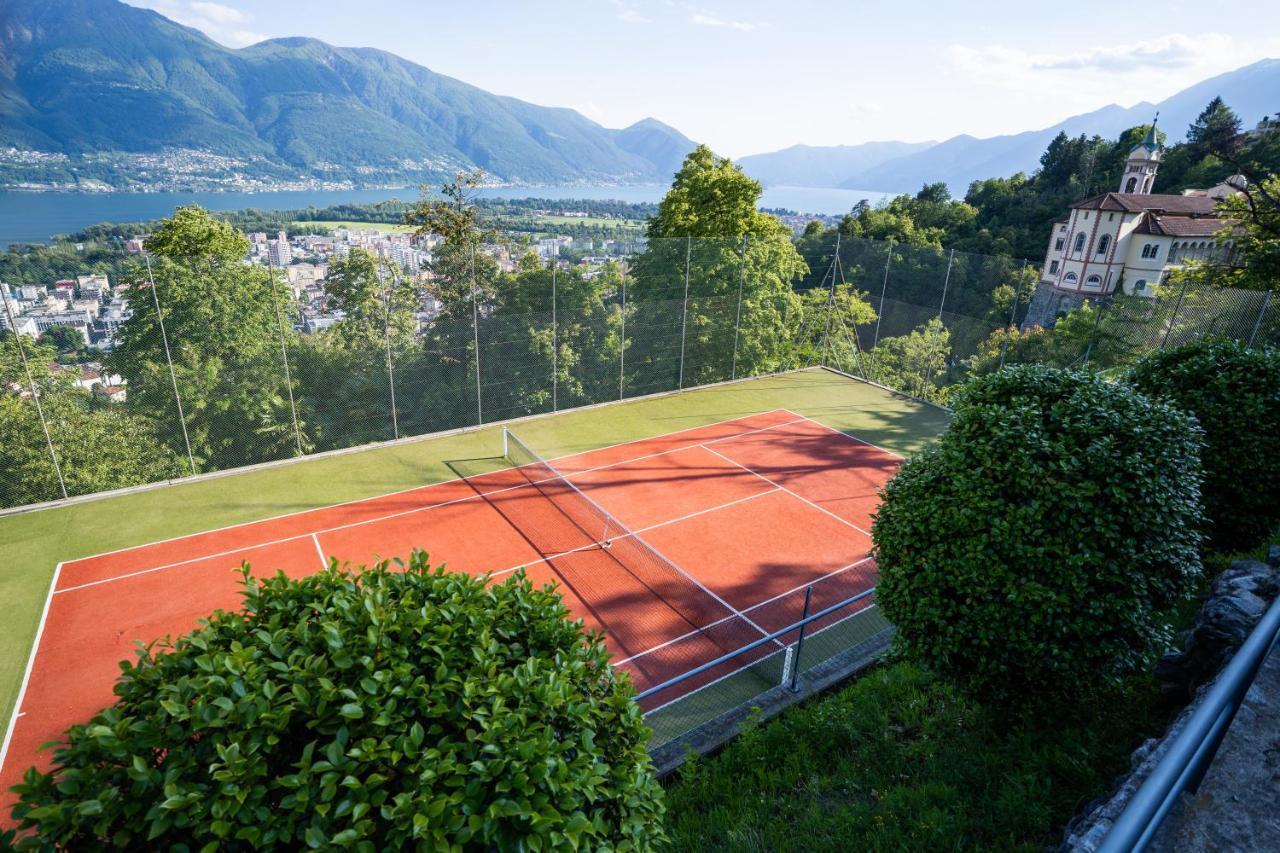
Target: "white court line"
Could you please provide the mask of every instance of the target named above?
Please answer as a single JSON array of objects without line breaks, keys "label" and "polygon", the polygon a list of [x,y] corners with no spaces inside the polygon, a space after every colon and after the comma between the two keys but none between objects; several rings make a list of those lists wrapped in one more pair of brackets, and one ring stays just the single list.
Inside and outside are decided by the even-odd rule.
[{"label": "white court line", "polygon": [[816,425],[828,431],[860,444],[871,447],[898,460],[905,461],[906,457],[888,450],[880,446],[825,424],[821,422],[788,409],[779,409],[782,411],[795,416],[799,419]]},{"label": "white court line", "polygon": [[317,553],[319,556],[323,568],[328,568],[328,561],[320,544],[317,533],[312,532],[311,536],[316,548]]},{"label": "white court line", "polygon": [[[673,698],[662,704],[643,712],[644,716],[655,713],[675,703],[687,698],[765,661],[779,652],[775,651],[761,658],[751,661],[685,693]],[[815,636],[828,628],[833,627],[867,612],[877,606],[873,600],[864,607],[839,619],[809,636]],[[679,685],[673,685],[672,690]]]},{"label": "white court line", "polygon": [[[278,520],[295,516],[375,501],[437,486],[462,481],[465,477],[455,477],[449,479],[390,492],[261,518],[208,529],[96,553],[64,561],[64,563],[75,563],[195,537]],[[760,417],[780,412],[796,416],[796,412],[781,408],[653,435],[642,438],[619,442],[587,450],[564,454],[546,461],[558,461],[575,456],[582,456],[631,444],[639,444],[650,441],[727,424],[737,421]],[[752,430],[714,440],[718,441],[757,431]],[[494,422],[493,427],[500,427],[502,422]],[[696,443],[683,446],[695,447]],[[796,419],[804,419],[802,415]]]},{"label": "white court line", "polygon": [[821,512],[869,537],[870,533],[809,499],[781,485],[769,478],[709,447],[704,446],[710,452],[736,465],[793,496]]},{"label": "white court line", "polygon": [[[723,504],[700,510],[678,517],[633,530],[628,533],[611,538],[611,542],[632,537],[639,533],[644,533],[693,518],[701,515],[722,510],[748,501],[757,499],[781,491],[776,488],[767,490],[730,501]],[[516,566],[488,573],[488,577],[499,577],[516,571],[545,563],[575,553],[599,548],[599,543],[593,542]],[[724,617],[730,619],[735,617]]]},{"label": "white court line", "polygon": [[2,772],[18,719],[26,713],[21,710],[29,684],[36,657],[47,621],[53,595],[63,565],[60,561],[55,568],[36,631],[13,710],[3,741],[0,745],[0,770]]},{"label": "white court line", "polygon": [[[749,613],[796,592],[817,584],[836,575],[849,571],[873,559],[867,556],[840,568],[764,600],[744,609],[742,613]],[[728,616],[700,628],[696,629],[625,658],[612,662],[616,666],[620,666],[702,633],[711,628],[729,621],[735,617]],[[774,488],[769,494],[780,490]]]},{"label": "white court line", "polygon": [[[450,500],[427,505],[358,521],[333,526],[308,533],[301,533],[273,540],[245,545],[220,552],[202,555],[122,574],[56,590],[56,594],[61,594],[155,572],[179,567],[208,559],[213,559],[263,547],[271,546],[297,540],[321,533],[330,533],[385,521],[417,513],[465,502],[479,500],[489,496],[529,487],[553,479],[549,477],[537,481],[520,483],[514,486],[505,487]],[[648,454],[586,469],[574,473],[570,476],[575,477],[632,463],[639,460],[647,459],[706,446],[699,443],[694,443],[677,447],[661,452]],[[755,429],[734,435],[712,440],[712,443],[764,431],[778,427],[800,422],[802,417],[791,421],[787,421],[767,427]],[[190,535],[193,537],[219,531],[215,530]],[[94,559],[94,557],[78,558],[75,562]],[[454,480],[442,482],[457,482],[466,478],[456,478]],[[497,470],[512,470],[509,468]],[[713,424],[709,426],[715,426],[720,424]],[[344,506],[340,504],[334,507]],[[487,472],[491,474],[497,472]]]}]

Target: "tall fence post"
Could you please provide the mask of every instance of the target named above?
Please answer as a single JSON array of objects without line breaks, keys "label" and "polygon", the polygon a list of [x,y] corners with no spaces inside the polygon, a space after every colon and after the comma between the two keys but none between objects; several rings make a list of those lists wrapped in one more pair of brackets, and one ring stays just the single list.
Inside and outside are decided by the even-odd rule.
[{"label": "tall fence post", "polygon": [[841,234],[837,230],[835,249],[830,270],[831,276],[831,281],[827,306],[827,321],[823,341],[820,349],[826,353],[830,353],[830,336],[835,306],[835,296],[837,272],[839,265],[839,255],[841,243]]},{"label": "tall fence post", "polygon": [[275,269],[268,252],[268,270],[271,287],[271,297],[275,310],[279,331],[283,365],[285,371],[286,385],[290,407],[294,433],[296,450],[299,456],[303,455],[300,431],[292,385],[290,364],[288,358],[283,318],[276,286]]},{"label": "tall fence post", "polygon": [[873,351],[878,345],[881,320],[884,314],[884,308],[891,261],[894,246],[894,242],[891,238],[887,243],[887,251],[886,262],[882,282],[882,291],[879,303],[875,328],[873,344]]},{"label": "tall fence post", "polygon": [[682,389],[683,385],[687,323],[687,308],[689,288],[691,252],[691,234],[687,239],[683,305],[682,310],[681,346],[678,387]]},{"label": "tall fence post", "polygon": [[394,262],[389,266],[389,283],[384,284],[384,334],[389,385],[389,393],[393,430],[393,438],[398,440],[399,436],[398,423],[398,414],[395,393],[394,364],[392,350],[391,303],[391,290],[397,283]]},{"label": "tall fence post", "polygon": [[483,425],[483,415],[481,385],[481,368],[480,349],[478,331],[478,289],[476,275],[476,263],[475,258],[476,248],[473,240],[470,249],[470,269],[471,275],[473,311],[473,341],[475,354],[476,374],[476,389],[477,423]]},{"label": "tall fence post", "polygon": [[626,336],[626,277],[624,273],[621,277],[620,346],[619,385],[619,400],[624,399]]},{"label": "tall fence post", "polygon": [[1167,329],[1161,343],[1160,349],[1165,349],[1174,326],[1179,311],[1189,285],[1190,277],[1184,276],[1183,286],[1180,292],[1173,311],[1169,320]]},{"label": "tall fence post", "polygon": [[1266,313],[1273,292],[1269,290],[1265,292],[1259,314],[1254,324],[1247,344],[1247,348],[1251,349]]},{"label": "tall fence post", "polygon": [[0,300],[4,301],[10,332],[18,349],[21,361],[26,374],[50,455],[63,499],[67,498],[68,494],[60,463],[55,450],[48,424],[44,415],[38,388],[33,376],[17,326],[12,307],[8,287],[4,286],[0,291]]},{"label": "tall fence post", "polygon": [[942,293],[938,315],[938,318],[941,322],[949,287],[949,282],[954,259],[955,249],[950,249],[948,257],[948,262],[944,280],[944,285]]},{"label": "tall fence post", "polygon": [[797,692],[797,685],[803,646],[807,625],[811,605],[812,585],[806,587],[800,628],[795,650],[791,663],[791,675],[789,688],[792,693]]},{"label": "tall fence post", "polygon": [[177,411],[192,476],[196,475],[196,469],[177,382],[161,306],[158,294],[158,287],[155,282],[150,262],[149,255],[144,254],[144,259],[147,271],[148,281],[153,297],[153,302],[156,310],[158,325],[161,333]]},{"label": "tall fence post", "polygon": [[1097,341],[1105,308],[1104,304],[1099,300],[1096,304],[1096,313],[1095,322],[1090,334],[1083,357],[1082,364],[1087,365],[1091,357],[1091,352],[1093,347]]},{"label": "tall fence post", "polygon": [[553,402],[553,411],[558,411],[558,331],[556,307],[557,295],[557,269],[558,243],[555,247],[555,254],[551,258],[551,292],[553,344],[552,356]]},{"label": "tall fence post", "polygon": [[736,380],[736,367],[738,356],[742,302],[745,274],[745,260],[749,236],[744,234],[743,238],[740,263],[740,272],[735,321],[732,368],[731,367],[731,380]]},{"label": "tall fence post", "polygon": [[1010,337],[1017,323],[1017,317],[1018,303],[1020,296],[1022,280],[1025,276],[1027,260],[1023,258],[1019,271],[1019,276],[1015,288],[1012,302],[1009,326],[1002,342],[998,368],[1003,368]]}]

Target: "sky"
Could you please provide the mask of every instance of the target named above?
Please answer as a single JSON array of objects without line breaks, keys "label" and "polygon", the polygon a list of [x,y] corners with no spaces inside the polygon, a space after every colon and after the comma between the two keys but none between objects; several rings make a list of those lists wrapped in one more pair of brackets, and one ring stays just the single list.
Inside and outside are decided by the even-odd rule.
[{"label": "sky", "polygon": [[492,92],[541,104],[574,108],[607,127],[623,127],[645,117],[654,117],[734,158],[797,145],[838,145],[880,140],[939,140],[962,133],[983,137],[1045,127],[1072,115],[1107,106],[1159,101],[1200,80],[1280,53],[1280,2],[1229,2],[1206,9],[1204,2],[1118,3],[1078,0],[1068,6],[1020,2],[885,2],[881,0],[788,0],[684,3],[677,0],[364,0],[338,3],[310,0],[127,0],[192,26],[229,47],[242,47],[267,38],[308,35],[341,46],[378,47]]}]

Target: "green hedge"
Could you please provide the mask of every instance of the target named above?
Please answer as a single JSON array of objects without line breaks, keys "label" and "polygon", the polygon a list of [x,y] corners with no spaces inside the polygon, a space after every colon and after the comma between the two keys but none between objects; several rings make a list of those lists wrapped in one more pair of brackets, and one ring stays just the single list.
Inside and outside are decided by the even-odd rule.
[{"label": "green hedge", "polygon": [[972,381],[959,392],[953,421],[937,443],[908,461],[887,487],[872,531],[880,570],[878,601],[896,627],[898,647],[984,698],[1011,704],[1035,698],[1078,695],[1147,665],[1162,649],[1171,632],[1161,612],[1192,590],[1198,577],[1200,434],[1192,419],[1175,409],[1088,373],[1021,365]]},{"label": "green hedge", "polygon": [[1130,379],[1144,394],[1167,400],[1197,418],[1206,435],[1203,496],[1211,545],[1222,550],[1243,551],[1262,543],[1280,518],[1280,349],[1250,349],[1237,341],[1203,340],[1143,357],[1130,369]]},{"label": "green hedge", "polygon": [[661,798],[645,749],[648,734],[627,678],[614,673],[600,639],[586,636],[551,589],[536,589],[521,575],[487,588],[483,580],[432,568],[419,551],[402,572],[382,562],[365,570],[330,569],[302,580],[246,578],[244,611],[215,613],[198,631],[142,653],[136,665],[124,665],[114,706],[70,730],[50,774],[28,770],[13,817],[21,822],[20,849],[245,849],[350,848],[369,851],[396,849],[646,849],[661,841]]}]

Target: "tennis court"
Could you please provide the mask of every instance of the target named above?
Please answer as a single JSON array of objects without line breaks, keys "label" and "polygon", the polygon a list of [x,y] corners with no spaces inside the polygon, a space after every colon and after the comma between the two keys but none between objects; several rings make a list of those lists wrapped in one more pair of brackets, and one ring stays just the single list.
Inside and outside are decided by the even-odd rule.
[{"label": "tennis court", "polygon": [[[187,631],[213,609],[239,606],[235,568],[247,560],[258,575],[282,570],[295,578],[320,570],[331,557],[351,563],[406,556],[415,546],[428,550],[434,563],[500,580],[521,568],[538,584],[555,582],[575,616],[603,634],[617,664],[631,673],[638,689],[655,685],[793,623],[799,615],[796,596],[811,586],[814,603],[839,601],[875,583],[868,532],[878,490],[896,468],[900,457],[789,410],[780,409],[544,461],[514,433],[506,439],[506,467],[468,476],[467,465],[487,460],[456,460],[457,479],[405,491],[63,562],[57,567],[0,766],[0,791],[15,783],[26,766],[49,761],[37,748],[110,703],[119,660],[132,657],[135,643]],[[654,708],[729,674],[714,670],[649,701]],[[782,651],[785,636],[732,667],[741,668]]]}]

